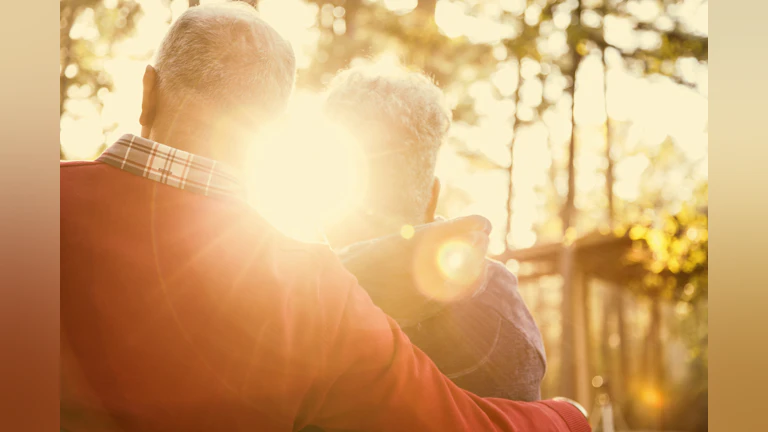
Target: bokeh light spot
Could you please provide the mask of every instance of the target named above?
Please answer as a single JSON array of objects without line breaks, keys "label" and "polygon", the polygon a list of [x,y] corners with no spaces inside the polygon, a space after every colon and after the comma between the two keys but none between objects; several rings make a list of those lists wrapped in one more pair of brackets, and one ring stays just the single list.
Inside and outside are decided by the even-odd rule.
[{"label": "bokeh light spot", "polygon": [[461,241],[448,241],[439,248],[437,256],[438,267],[443,276],[450,282],[463,285],[468,285],[474,283],[479,276],[482,269],[477,264],[478,260],[484,259],[472,246],[465,242]]},{"label": "bokeh light spot", "polygon": [[414,236],[415,231],[414,227],[410,225],[405,225],[401,228],[400,232],[401,236],[405,239],[410,239]]},{"label": "bokeh light spot", "polygon": [[602,378],[603,377],[598,375],[592,378],[592,386],[595,388],[600,388],[604,383],[604,379]]},{"label": "bokeh light spot", "polygon": [[660,407],[663,402],[662,396],[656,389],[648,388],[643,391],[642,396],[643,401],[647,404],[653,407]]}]

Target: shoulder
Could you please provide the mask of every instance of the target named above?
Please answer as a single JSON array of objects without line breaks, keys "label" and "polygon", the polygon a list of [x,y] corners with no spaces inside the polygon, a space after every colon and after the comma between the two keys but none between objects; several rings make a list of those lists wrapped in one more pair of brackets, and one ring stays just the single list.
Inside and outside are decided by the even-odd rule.
[{"label": "shoulder", "polygon": [[489,259],[489,267],[488,276],[489,282],[495,281],[497,285],[500,285],[506,288],[517,290],[518,282],[516,275],[509,270],[503,263],[495,260]]},{"label": "shoulder", "polygon": [[[193,275],[213,299],[227,293],[230,307],[237,311],[243,308],[256,310],[279,321],[302,323],[321,322],[320,318],[339,314],[353,285],[353,279],[346,274],[329,247],[322,244],[301,242],[286,236],[266,221],[255,209],[240,201],[216,199],[185,193],[185,205],[163,215],[162,225],[154,230],[164,236],[163,241],[157,249],[165,260],[183,264],[194,262]],[[174,214],[184,213],[189,216],[180,223]],[[232,288],[222,291],[222,286]]]},{"label": "shoulder", "polygon": [[481,301],[497,311],[502,318],[508,323],[510,331],[516,333],[530,345],[542,358],[545,363],[544,348],[541,333],[519,290],[517,277],[502,263],[495,261],[491,261],[487,286]]},{"label": "shoulder", "polygon": [[187,192],[173,190],[169,192],[184,195],[187,199],[196,201],[200,206],[202,210],[193,216],[191,222],[200,223],[199,219],[203,217],[213,225],[214,230],[223,232],[234,231],[236,235],[229,236],[229,242],[228,246],[236,248],[254,249],[261,245],[266,246],[272,260],[278,260],[290,265],[295,269],[293,273],[302,274],[319,271],[333,263],[337,258],[329,246],[321,243],[306,242],[297,240],[286,235],[273,226],[253,207],[243,200],[235,199],[225,199],[193,195]]},{"label": "shoulder", "polygon": [[105,176],[109,177],[120,172],[118,169],[114,169],[108,165],[97,161],[90,161],[73,160],[69,161],[60,161],[60,177],[62,181],[73,182],[81,182],[92,183],[92,176]]},{"label": "shoulder", "polygon": [[83,167],[90,167],[103,166],[104,164],[100,162],[94,161],[90,161],[70,160],[66,161],[62,160],[60,162],[60,169],[70,168]]},{"label": "shoulder", "polygon": [[519,290],[517,277],[504,265],[495,261],[491,261],[485,290],[480,296],[482,302],[495,309],[500,315],[516,325],[526,327],[529,323],[533,323],[533,319],[521,295]]},{"label": "shoulder", "polygon": [[[279,275],[280,280],[290,286],[313,286],[318,290],[326,286],[343,284],[349,286],[355,278],[345,270],[340,261],[329,245],[321,243],[300,241],[286,235],[273,226],[255,209],[243,201],[227,201],[212,205],[214,212],[222,215],[213,219],[229,220],[239,227],[237,234],[231,238],[228,248],[241,251],[237,256],[237,260],[247,260],[256,253],[260,255],[261,259],[271,267],[270,273],[274,272]],[[207,197],[205,201],[215,201]],[[262,253],[257,252],[263,246]]]}]

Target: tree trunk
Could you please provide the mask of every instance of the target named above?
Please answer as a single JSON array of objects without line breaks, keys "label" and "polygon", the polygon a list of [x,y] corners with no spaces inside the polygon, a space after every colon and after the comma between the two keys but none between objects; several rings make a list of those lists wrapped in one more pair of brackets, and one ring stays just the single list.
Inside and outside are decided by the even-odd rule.
[{"label": "tree trunk", "polygon": [[[652,390],[661,394],[663,382],[663,368],[661,346],[662,348],[661,333],[662,324],[661,313],[661,301],[657,295],[652,298],[650,323],[647,341],[647,353],[648,357],[647,362],[647,378],[650,384]],[[656,412],[654,412],[656,423],[655,427],[660,430],[662,421],[660,407],[653,407]]]},{"label": "tree trunk", "polygon": [[[514,152],[515,138],[514,135],[509,144],[510,161],[508,169],[508,187],[507,191],[508,193],[506,207],[507,213],[506,224],[504,232],[504,244],[506,250],[511,250],[510,240],[512,237],[512,221],[513,209],[514,187],[513,181],[514,163]],[[513,133],[517,134],[517,122],[516,122]]]},{"label": "tree trunk", "polygon": [[517,117],[517,113],[519,109],[519,90],[522,84],[521,65],[520,62],[518,70],[518,81],[514,96],[516,106],[515,115],[513,126],[513,136],[509,144],[510,163],[508,169],[508,193],[506,206],[507,214],[505,229],[505,235],[504,240],[505,250],[510,250],[511,229],[513,209],[514,187],[513,183],[514,161],[514,149],[515,143],[519,130],[520,122]]},{"label": "tree trunk", "polygon": [[576,142],[575,102],[576,71],[580,62],[581,58],[577,53],[571,78],[573,82],[571,90],[572,102],[572,117],[571,115],[572,130],[568,150],[568,164],[567,168],[568,176],[568,185],[566,199],[562,211],[562,224],[563,234],[565,235],[567,231],[573,224],[575,193],[575,164]]},{"label": "tree trunk", "polygon": [[436,9],[437,0],[419,0],[416,9],[427,13],[430,17],[434,17]]},{"label": "tree trunk", "polygon": [[619,354],[619,372],[620,380],[616,389],[618,396],[623,402],[629,393],[630,383],[630,378],[633,374],[630,365],[630,360],[629,351],[631,346],[626,326],[625,309],[625,294],[622,290],[616,293],[616,307],[617,329],[619,337],[619,344],[618,348]]},{"label": "tree trunk", "polygon": [[612,127],[608,106],[608,68],[605,59],[605,49],[603,53],[604,81],[604,90],[606,122],[605,123],[606,130],[605,135],[605,155],[607,162],[606,175],[606,191],[608,204],[607,215],[609,228],[613,231],[615,219],[615,213],[614,194],[613,190],[615,181],[614,176],[614,161],[612,155],[613,140]]},{"label": "tree trunk", "polygon": [[[613,357],[611,357],[611,370],[612,382],[611,389],[614,400],[623,400],[629,385],[630,374],[628,353],[629,343],[625,326],[624,307],[624,294],[622,287],[616,286],[610,301],[605,303],[607,308],[605,314],[615,314],[619,339],[618,347],[619,361],[618,368],[613,368]],[[607,200],[608,204],[607,213],[607,225],[612,234],[615,227],[614,162],[612,152],[614,144],[612,126],[609,109],[608,98],[608,67],[606,61],[606,48],[603,52],[604,82],[604,106],[606,118],[605,129],[605,155],[607,166],[605,175]],[[606,339],[602,342],[607,346],[609,341]]]},{"label": "tree trunk", "polygon": [[[568,150],[568,187],[566,199],[561,212],[563,239],[565,244],[560,260],[561,275],[563,280],[562,297],[562,346],[561,353],[563,367],[561,377],[561,396],[577,398],[578,386],[575,368],[577,359],[575,359],[577,341],[573,329],[575,308],[572,302],[581,300],[573,295],[574,276],[573,272],[575,252],[570,233],[574,211],[575,191],[575,161],[576,139],[575,102],[576,75],[582,57],[577,50],[578,40],[569,41],[572,62],[571,79],[572,113],[571,119],[572,129]],[[574,14],[574,26],[580,26],[581,4],[580,0]]]},{"label": "tree trunk", "polygon": [[563,260],[563,276],[568,278],[568,290],[563,292],[562,303],[563,318],[562,323],[563,327],[562,332],[560,395],[574,399],[589,409],[592,401],[590,397],[590,379],[588,334],[589,330],[587,315],[588,280],[578,263],[575,256],[576,248],[573,244],[565,246],[563,254],[567,256]]},{"label": "tree trunk", "polygon": [[613,284],[606,290],[601,302],[603,309],[602,324],[600,342],[602,361],[602,371],[604,379],[612,386],[614,379],[619,376],[615,372],[613,357],[613,350],[609,343],[610,338],[612,334],[611,327],[612,319],[615,313],[615,306],[617,302],[618,293],[616,293],[616,288]]},{"label": "tree trunk", "polygon": [[361,0],[347,0],[344,5],[345,11],[344,19],[345,19],[346,28],[345,37],[351,40],[354,40],[356,34],[357,28],[357,14],[360,8],[360,4]]}]

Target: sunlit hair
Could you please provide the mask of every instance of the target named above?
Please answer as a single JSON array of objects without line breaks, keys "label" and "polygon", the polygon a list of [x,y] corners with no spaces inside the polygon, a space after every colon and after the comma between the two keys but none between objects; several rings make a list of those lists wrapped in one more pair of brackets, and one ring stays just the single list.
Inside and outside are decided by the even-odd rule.
[{"label": "sunlit hair", "polygon": [[158,72],[158,86],[173,103],[178,104],[193,100],[208,103],[221,108],[242,104],[253,105],[255,113],[278,113],[284,110],[294,85],[295,69],[295,58],[291,45],[269,25],[258,16],[258,12],[250,5],[239,1],[221,4],[208,4],[191,8],[184,12],[171,27],[161,44],[156,55],[155,66]]},{"label": "sunlit hair", "polygon": [[409,220],[423,216],[430,199],[437,155],[451,122],[451,114],[442,92],[431,79],[422,73],[411,71],[397,64],[383,64],[379,63],[354,67],[338,74],[330,84],[326,101],[326,113],[336,121],[349,127],[362,144],[369,159],[370,189],[368,201],[375,211],[381,211]]}]

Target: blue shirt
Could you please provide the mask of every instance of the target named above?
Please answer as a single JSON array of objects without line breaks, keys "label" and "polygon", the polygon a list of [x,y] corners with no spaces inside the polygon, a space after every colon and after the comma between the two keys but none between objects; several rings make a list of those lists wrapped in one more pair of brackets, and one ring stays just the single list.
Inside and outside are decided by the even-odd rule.
[{"label": "blue shirt", "polygon": [[518,291],[517,279],[502,263],[491,261],[484,289],[475,296],[448,306],[436,314],[415,325],[402,328],[410,340],[430,357],[442,372],[459,386],[482,397],[494,397],[525,401],[540,400],[540,386],[546,370],[546,357],[540,332]]},{"label": "blue shirt", "polygon": [[356,243],[338,252],[343,263],[355,276],[377,306],[397,321],[410,340],[428,356],[444,374],[460,387],[482,397],[493,397],[524,401],[540,400],[540,386],[546,370],[546,359],[541,335],[518,290],[517,278],[501,263],[488,259],[488,269],[476,292],[472,296],[446,303],[437,302],[425,297],[416,286],[408,285],[412,278],[402,276],[410,274],[410,270],[399,268],[400,255],[408,255],[408,248],[414,247],[406,241],[400,242],[399,235]]}]

